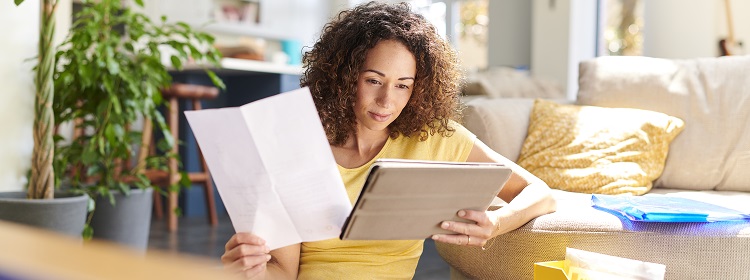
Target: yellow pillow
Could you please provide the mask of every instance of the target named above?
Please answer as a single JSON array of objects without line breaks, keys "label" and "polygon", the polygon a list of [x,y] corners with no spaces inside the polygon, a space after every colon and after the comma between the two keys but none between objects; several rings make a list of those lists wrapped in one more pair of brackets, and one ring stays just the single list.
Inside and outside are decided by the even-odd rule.
[{"label": "yellow pillow", "polygon": [[561,105],[550,101],[536,99],[531,113],[528,133],[521,150],[518,164],[543,180],[552,188],[575,192],[609,194],[627,194],[640,195],[650,191],[652,184],[662,173],[668,152],[669,144],[683,129],[684,123],[681,119],[657,112],[636,109],[570,105]]}]

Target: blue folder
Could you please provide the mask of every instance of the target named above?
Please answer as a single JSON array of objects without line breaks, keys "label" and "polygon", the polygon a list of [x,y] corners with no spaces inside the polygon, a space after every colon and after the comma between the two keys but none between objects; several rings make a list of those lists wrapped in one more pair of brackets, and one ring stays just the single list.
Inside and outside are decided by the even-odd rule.
[{"label": "blue folder", "polygon": [[594,194],[591,199],[594,208],[627,218],[632,221],[649,222],[703,222],[726,221],[750,221],[750,213],[745,213],[732,209],[713,204],[685,198],[655,194],[643,196],[604,195]]}]

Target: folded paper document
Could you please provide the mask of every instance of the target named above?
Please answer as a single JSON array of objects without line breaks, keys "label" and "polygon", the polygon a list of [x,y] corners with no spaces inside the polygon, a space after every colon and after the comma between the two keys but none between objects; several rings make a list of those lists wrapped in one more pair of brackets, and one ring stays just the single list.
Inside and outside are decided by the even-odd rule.
[{"label": "folded paper document", "polygon": [[642,196],[630,196],[600,195],[596,194],[592,196],[592,206],[596,208],[616,215],[621,216],[633,221],[652,222],[703,222],[726,221],[737,221],[750,219],[750,213],[745,213],[732,209],[713,204],[680,197],[653,194]]},{"label": "folded paper document", "polygon": [[436,234],[443,233],[454,234],[454,232],[440,228],[440,222],[450,220],[468,222],[474,222],[458,218],[457,213],[460,209],[486,210],[510,176],[512,172],[510,168],[498,163],[476,163],[425,161],[390,159],[378,159],[371,167],[364,186],[347,221],[341,234],[341,239],[366,240],[387,240],[424,239]]},{"label": "folded paper document", "polygon": [[653,263],[607,255],[571,248],[566,248],[566,255],[565,260],[556,261],[540,262],[534,264],[534,280],[640,280],[644,279],[655,280],[660,280],[665,278],[666,266],[662,264]]},{"label": "folded paper document", "polygon": [[308,88],[303,88],[279,94],[237,107],[191,111],[185,113],[234,227],[237,232],[252,232],[266,240],[268,246],[273,249],[296,243],[334,238],[338,237],[342,226],[351,209],[350,203]]}]

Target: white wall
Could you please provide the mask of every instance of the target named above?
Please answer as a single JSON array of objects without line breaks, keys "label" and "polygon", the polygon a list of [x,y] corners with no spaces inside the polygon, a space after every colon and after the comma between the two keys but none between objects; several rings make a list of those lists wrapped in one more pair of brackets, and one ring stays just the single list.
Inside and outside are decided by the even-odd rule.
[{"label": "white wall", "polygon": [[[33,144],[32,131],[33,127],[35,90],[33,82],[34,74],[32,69],[36,64],[37,47],[39,30],[40,0],[26,0],[19,6],[15,6],[12,1],[0,1],[0,34],[4,43],[0,44],[0,84],[4,86],[0,93],[0,125],[0,191],[19,191],[24,189],[26,182],[26,173],[29,169]],[[56,23],[57,31],[54,38],[55,44],[61,43],[70,27],[71,0],[58,0]]]},{"label": "white wall", "polygon": [[[531,11],[522,6],[529,3],[521,0],[491,0],[489,8],[490,17],[489,58],[489,66],[516,66],[528,59],[533,76],[555,80],[565,87],[569,97],[576,95],[578,62],[584,59],[593,57],[595,50],[595,24],[594,17],[588,15],[595,13],[595,0],[531,0]],[[642,0],[644,4],[644,51],[642,55],[665,58],[679,58],[712,57],[718,55],[718,40],[727,36],[727,26],[724,1],[718,0]],[[750,16],[750,0],[731,0],[731,5],[736,39],[744,42],[744,54],[750,54]],[[526,19],[531,19],[527,25],[522,22]],[[527,59],[525,50],[531,50]]]},{"label": "white wall", "polygon": [[[644,1],[644,56],[667,58],[678,58],[713,57],[719,55],[718,41],[727,36],[727,20],[724,1],[710,0],[692,0],[688,1],[674,0],[661,0],[657,1]],[[730,0],[736,39],[745,43],[745,54],[749,54],[750,34],[750,16],[750,1],[742,0]]]},{"label": "white wall", "polygon": [[[750,1],[744,0],[732,0],[731,4],[733,19],[735,36],[737,40],[744,42],[744,55],[750,55],[750,15]],[[727,33],[726,29],[726,24],[719,24],[719,32],[720,36],[725,36]],[[720,19],[724,19],[724,14],[723,5],[719,9],[721,12]],[[725,22],[726,20],[721,21]]]},{"label": "white wall", "polygon": [[531,63],[532,19],[532,2],[527,0],[494,0],[489,1],[488,12],[490,16],[488,28],[488,40],[487,44],[488,52],[488,66],[502,66],[517,67],[522,66],[529,67]]},{"label": "white wall", "polygon": [[[570,0],[555,1],[539,0],[534,0],[532,6],[531,64],[530,68],[532,75],[536,77],[555,80],[565,88],[567,81],[570,27]],[[549,4],[554,3],[554,7]]]},{"label": "white wall", "polygon": [[22,190],[26,179],[25,175],[30,165],[30,159],[32,148],[32,131],[34,90],[32,69],[34,61],[23,61],[36,56],[37,40],[39,25],[39,0],[26,0],[23,4],[17,7],[12,1],[0,1],[0,32],[0,38],[4,39],[0,47],[0,85],[4,85],[0,91],[0,143],[0,191],[17,191]]},{"label": "white wall", "polygon": [[559,0],[555,1],[541,0],[534,0],[532,6],[531,65],[530,69],[533,76],[546,79],[550,79],[559,83],[566,91],[569,99],[574,99],[577,93],[578,65],[580,61],[595,57],[596,7],[595,1],[585,0]]},{"label": "white wall", "polygon": [[644,6],[643,55],[664,58],[678,58],[709,57],[718,55],[718,34],[719,22],[718,13],[717,9],[723,7],[723,1],[711,0],[660,0],[658,1],[644,1]]}]

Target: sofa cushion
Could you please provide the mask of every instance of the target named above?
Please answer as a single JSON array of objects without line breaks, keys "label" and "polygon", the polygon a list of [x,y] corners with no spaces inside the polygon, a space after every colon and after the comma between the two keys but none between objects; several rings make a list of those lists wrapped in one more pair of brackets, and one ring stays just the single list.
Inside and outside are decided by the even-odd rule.
[{"label": "sofa cushion", "polygon": [[463,123],[466,128],[477,136],[477,138],[483,142],[489,147],[512,161],[516,161],[520,152],[523,142],[526,136],[530,112],[535,99],[513,98],[474,98],[466,103],[467,107],[464,111]]},{"label": "sofa cushion", "polygon": [[661,177],[655,183],[656,187],[698,190],[750,191],[750,113],[750,56],[674,60],[642,57],[601,57],[580,63],[578,104],[611,107],[627,107],[656,111],[680,118],[687,124],[684,130],[672,143],[666,166]]},{"label": "sofa cushion", "polygon": [[607,108],[592,106],[563,105],[550,101],[537,99],[531,112],[527,136],[523,144],[518,164],[547,183],[550,187],[575,192],[613,194],[629,193],[635,195],[640,195],[650,191],[653,182],[662,172],[671,141],[679,134],[685,124],[680,119],[661,113],[637,109],[621,108]]}]

